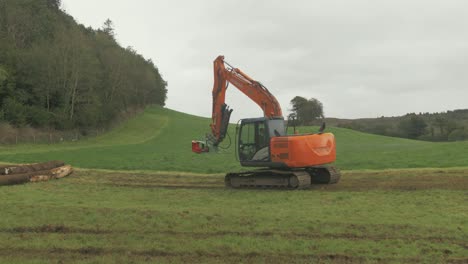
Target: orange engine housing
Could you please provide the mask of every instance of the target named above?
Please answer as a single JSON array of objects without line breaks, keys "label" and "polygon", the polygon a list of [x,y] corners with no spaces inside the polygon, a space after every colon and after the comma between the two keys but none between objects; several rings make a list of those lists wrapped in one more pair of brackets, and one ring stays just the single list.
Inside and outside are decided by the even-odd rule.
[{"label": "orange engine housing", "polygon": [[335,138],[332,133],[324,133],[322,134],[290,135],[289,136],[273,137],[271,138],[270,145],[271,161],[284,163],[291,168],[299,168],[308,167],[326,164],[334,162],[336,159],[336,147]]}]

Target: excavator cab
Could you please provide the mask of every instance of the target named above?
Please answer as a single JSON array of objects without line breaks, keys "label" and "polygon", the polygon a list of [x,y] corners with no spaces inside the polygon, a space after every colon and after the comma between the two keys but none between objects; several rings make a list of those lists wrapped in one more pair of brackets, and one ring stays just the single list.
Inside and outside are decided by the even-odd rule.
[{"label": "excavator cab", "polygon": [[262,166],[269,165],[271,161],[270,154],[270,139],[273,137],[285,136],[286,134],[284,120],[282,117],[274,118],[266,118],[258,118],[242,119],[238,131],[238,154],[241,164],[245,166]]}]

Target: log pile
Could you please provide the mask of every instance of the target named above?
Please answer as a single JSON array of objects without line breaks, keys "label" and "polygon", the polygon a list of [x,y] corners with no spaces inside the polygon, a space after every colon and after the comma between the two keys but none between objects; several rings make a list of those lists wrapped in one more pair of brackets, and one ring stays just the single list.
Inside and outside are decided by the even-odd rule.
[{"label": "log pile", "polygon": [[65,177],[71,174],[74,171],[70,165],[65,165],[65,163],[61,161],[50,161],[48,162],[32,164],[24,164],[14,165],[0,166],[0,185],[8,185],[19,184],[29,182],[34,182],[47,181],[53,179],[57,179]]}]

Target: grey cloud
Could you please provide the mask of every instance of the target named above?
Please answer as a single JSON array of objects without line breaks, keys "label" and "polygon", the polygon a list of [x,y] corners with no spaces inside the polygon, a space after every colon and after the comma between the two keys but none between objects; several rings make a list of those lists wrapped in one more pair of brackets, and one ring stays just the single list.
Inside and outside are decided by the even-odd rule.
[{"label": "grey cloud", "polygon": [[[468,107],[464,99],[468,96],[466,69],[468,65],[468,17],[468,1],[378,1],[374,0],[340,1],[336,0],[318,1],[168,1],[120,1],[64,0],[65,8],[80,22],[98,28],[108,16],[115,22],[118,40],[125,46],[131,45],[145,56],[153,59],[169,83],[168,107],[178,110],[205,116],[211,115],[212,62],[219,53],[225,55],[227,60],[267,86],[279,100],[285,113],[289,107],[289,100],[298,95],[317,98],[324,103],[326,115],[349,118],[397,115],[409,112],[431,112]],[[232,119],[262,115],[260,109],[232,87],[228,93],[227,103],[236,109]]]}]

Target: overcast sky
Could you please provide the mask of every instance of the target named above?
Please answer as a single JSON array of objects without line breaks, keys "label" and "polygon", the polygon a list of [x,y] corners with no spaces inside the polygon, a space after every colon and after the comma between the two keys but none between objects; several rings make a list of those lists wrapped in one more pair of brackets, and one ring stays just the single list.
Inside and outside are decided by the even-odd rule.
[{"label": "overcast sky", "polygon": [[[113,21],[118,41],[124,47],[131,46],[144,56],[153,60],[168,83],[168,94],[167,107],[177,110],[206,117],[211,116],[211,93],[213,81],[212,61],[219,55],[225,55],[226,60],[266,86],[276,96],[285,112],[290,108],[289,102],[295,95],[318,98],[324,105],[325,115],[329,117],[351,118],[401,115],[410,112],[437,112],[468,107],[468,1],[416,1],[374,0],[312,1],[238,0],[234,1],[208,0],[204,1],[150,0],[62,0],[64,9],[80,23],[98,29],[108,17]],[[241,118],[262,116],[262,111],[231,85],[228,91],[226,101],[234,110],[232,122]]]}]

